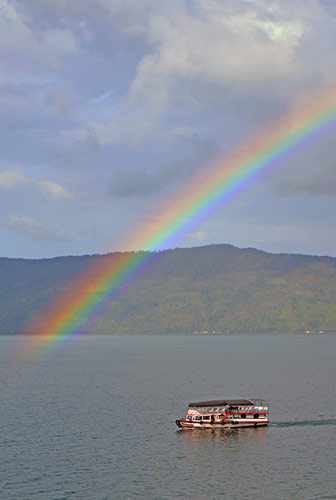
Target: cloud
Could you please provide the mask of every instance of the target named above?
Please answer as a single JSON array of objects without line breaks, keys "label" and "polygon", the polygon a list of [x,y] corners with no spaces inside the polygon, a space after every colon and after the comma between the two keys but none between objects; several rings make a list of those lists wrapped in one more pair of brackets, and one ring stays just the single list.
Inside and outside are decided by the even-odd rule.
[{"label": "cloud", "polygon": [[205,231],[201,230],[196,232],[191,233],[190,232],[188,236],[198,241],[199,242],[203,242],[207,239],[208,235]]},{"label": "cloud", "polygon": [[[5,169],[18,164],[26,179],[17,174],[0,173],[1,209],[5,221],[11,213],[39,215],[53,201],[53,210],[48,212],[51,226],[56,217],[64,222],[64,231],[73,234],[72,225],[85,227],[89,219],[97,229],[97,237],[92,245],[105,248],[107,238],[105,213],[123,213],[126,221],[132,219],[131,206],[137,205],[138,217],[147,212],[155,196],[162,198],[175,188],[183,188],[198,169],[204,168],[213,157],[233,149],[261,127],[282,115],[296,100],[333,77],[336,66],[336,5],[330,0],[171,0],[165,3],[154,0],[2,0],[0,4],[0,95],[1,161]],[[284,196],[311,199],[336,193],[333,148],[320,148],[315,154],[281,167],[266,187],[272,202],[280,205]],[[70,217],[67,200],[77,198],[66,187],[86,194],[73,203]],[[116,226],[121,234],[126,225],[117,214]],[[20,196],[13,197],[11,189],[20,188]],[[42,253],[43,244],[36,247]]]},{"label": "cloud", "polygon": [[[313,72],[309,54],[314,43],[320,43],[315,34],[318,24],[324,22],[331,29],[332,25],[322,6],[313,1],[310,10],[303,0],[296,1],[293,7],[290,2],[275,3],[264,0],[256,2],[237,1],[233,2],[199,0],[192,2],[193,9],[172,4],[169,9],[163,7],[149,11],[144,37],[149,47],[140,60],[136,68],[135,76],[129,86],[129,92],[125,99],[119,101],[117,108],[109,119],[93,120],[92,124],[102,144],[126,141],[141,142],[150,140],[160,132],[160,126],[171,113],[173,107],[180,106],[182,111],[188,104],[197,107],[196,100],[227,115],[228,99],[230,106],[241,110],[240,102],[247,96],[257,92],[259,108],[264,109],[263,99],[269,94],[275,100],[294,97],[298,85],[303,83],[307,75],[311,78],[315,71],[318,79],[327,67],[315,63]],[[245,115],[256,112],[250,102],[243,110]],[[218,109],[219,99],[211,100],[214,93],[226,103]],[[334,59],[332,51],[327,53]],[[305,81],[308,87],[312,82]]]},{"label": "cloud", "polygon": [[46,96],[45,100],[46,104],[47,104],[56,109],[60,114],[66,114],[73,110],[77,106],[78,106],[80,101],[78,96],[76,96],[72,89],[67,88],[55,91]]},{"label": "cloud", "polygon": [[317,144],[307,144],[303,151],[299,154],[288,160],[282,168],[275,172],[267,182],[272,192],[279,197],[286,197],[291,198],[299,196],[317,197],[320,196],[336,196],[336,153],[335,132],[324,135]]},{"label": "cloud", "polygon": [[10,189],[18,186],[26,182],[26,179],[24,175],[17,170],[6,170],[8,171],[0,172],[0,188],[6,189]]},{"label": "cloud", "polygon": [[[334,71],[336,47],[334,10],[329,1],[284,0],[280,2],[236,0],[194,0],[186,2],[171,0],[168,4],[154,0],[97,0],[38,2],[34,0],[4,0],[2,21],[3,43],[2,55],[9,77],[9,85],[19,87],[27,97],[26,106],[30,103],[38,104],[41,120],[45,117],[49,127],[54,127],[45,143],[54,148],[58,159],[68,145],[64,137],[76,139],[91,129],[102,146],[126,143],[136,145],[166,138],[174,126],[190,126],[193,120],[197,131],[218,134],[216,112],[222,116],[221,123],[239,121],[237,127],[246,128],[276,114],[302,91],[302,86],[308,88],[327,78]],[[64,117],[60,123],[49,113],[52,107]],[[49,133],[48,127],[42,127],[44,137]],[[236,116],[238,112],[241,116],[240,122]]]},{"label": "cloud", "polygon": [[184,144],[184,147],[192,151],[176,162],[168,164],[158,165],[155,170],[153,167],[151,169],[138,165],[134,168],[116,168],[113,174],[113,178],[108,187],[108,193],[113,196],[123,197],[138,196],[145,196],[162,191],[168,186],[172,184],[177,184],[185,181],[196,173],[204,164],[214,158],[218,153],[218,147],[214,141],[201,139],[194,133],[190,134],[190,130],[180,129],[176,129],[175,133]]},{"label": "cloud", "polygon": [[2,0],[0,15],[0,59],[3,69],[6,69],[8,77],[16,76],[20,81],[25,81],[25,74],[45,75],[52,72],[61,70],[62,66],[62,58],[65,54],[74,53],[77,49],[75,39],[71,31],[63,28],[60,25],[52,28],[36,31],[29,25],[27,16],[23,14],[20,8],[20,3],[13,3],[8,0]]},{"label": "cloud", "polygon": [[39,181],[39,185],[42,191],[47,197],[51,197],[52,200],[57,201],[71,200],[74,199],[74,194],[69,191],[61,185],[55,182],[49,180]]},{"label": "cloud", "polygon": [[17,231],[28,235],[36,239],[61,241],[62,239],[56,233],[52,231],[43,223],[31,217],[20,216],[16,215],[10,215],[7,226]]},{"label": "cloud", "polygon": [[[297,96],[328,79],[335,70],[335,20],[326,4],[317,0],[308,3],[304,0],[273,2],[268,0],[248,1],[196,0],[184,3],[172,1],[168,5],[154,1],[147,1],[140,5],[133,1],[111,2],[101,0],[97,4],[104,7],[111,26],[115,26],[117,19],[127,19],[127,12],[137,30],[132,30],[130,24],[123,24],[124,30],[117,45],[112,47],[127,53],[135,34],[142,50],[125,82],[123,95],[119,95],[107,87],[98,95],[109,96],[104,103],[104,113],[97,111],[102,108],[97,98],[88,120],[101,145],[120,144],[141,145],[169,137],[171,122],[180,127],[194,125],[198,133],[219,134],[218,123],[221,127],[230,122],[232,133],[245,133],[284,111]],[[98,27],[90,23],[90,31]],[[321,39],[321,30],[327,35]]]},{"label": "cloud", "polygon": [[[299,43],[305,30],[304,24],[300,19],[300,14],[284,16],[277,18],[274,7],[269,7],[264,1],[257,4],[238,2],[236,6],[231,2],[199,2],[199,16],[195,16],[186,11],[174,12],[170,15],[157,15],[152,18],[148,35],[154,50],[143,58],[139,66],[131,91],[138,98],[139,93],[154,92],[158,79],[168,88],[170,83],[169,77],[177,77],[191,79],[197,79],[224,84],[242,82],[251,86],[256,81],[274,80],[281,74],[291,76],[301,68],[289,64],[295,60],[295,49]],[[156,92],[162,92],[160,87]],[[149,86],[151,78],[153,83]]]},{"label": "cloud", "polygon": [[75,195],[65,188],[60,184],[50,180],[46,180],[40,181],[26,176],[19,171],[20,170],[14,169],[16,170],[9,170],[0,172],[0,188],[8,190],[16,188],[24,184],[27,186],[37,186],[42,191],[45,196],[54,201],[58,201],[73,200]]}]

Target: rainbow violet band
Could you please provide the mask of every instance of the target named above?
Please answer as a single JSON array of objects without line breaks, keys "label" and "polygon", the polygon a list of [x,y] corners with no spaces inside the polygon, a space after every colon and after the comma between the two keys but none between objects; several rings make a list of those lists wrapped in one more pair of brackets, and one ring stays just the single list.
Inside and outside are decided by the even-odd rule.
[{"label": "rainbow violet band", "polygon": [[52,303],[28,328],[26,334],[40,334],[38,342],[42,345],[56,343],[78,332],[82,326],[107,299],[117,296],[122,286],[132,279],[152,261],[153,255],[150,251],[169,247],[170,243],[175,243],[214,211],[218,207],[235,197],[263,174],[281,165],[290,157],[313,144],[329,133],[335,130],[336,120],[336,90],[334,85],[307,96],[300,105],[295,105],[289,112],[260,131],[247,142],[228,155],[210,165],[173,198],[161,207],[151,223],[142,224],[126,238],[123,247],[143,250],[139,252],[129,252],[101,256],[87,272],[72,282],[65,293]]}]

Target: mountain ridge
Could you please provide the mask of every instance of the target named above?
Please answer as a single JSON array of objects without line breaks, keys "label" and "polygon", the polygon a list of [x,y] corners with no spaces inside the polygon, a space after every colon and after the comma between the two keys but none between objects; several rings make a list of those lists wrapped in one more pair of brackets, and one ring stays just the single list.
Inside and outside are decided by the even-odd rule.
[{"label": "mountain ridge", "polygon": [[[153,252],[152,264],[133,282],[123,286],[121,295],[104,306],[100,315],[85,321],[84,332],[101,334],[150,333],[237,332],[277,332],[336,331],[336,257],[283,253],[271,253],[252,248],[238,248],[228,244],[218,244]],[[75,278],[86,272],[95,260],[116,258],[122,251],[103,255],[66,256],[43,259],[0,258],[0,334],[23,333],[28,324],[62,293],[71,289]]]}]

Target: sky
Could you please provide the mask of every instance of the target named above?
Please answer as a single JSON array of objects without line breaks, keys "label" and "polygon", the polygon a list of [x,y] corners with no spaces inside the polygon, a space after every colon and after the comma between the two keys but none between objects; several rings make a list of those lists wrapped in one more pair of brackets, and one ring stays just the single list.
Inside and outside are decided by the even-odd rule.
[{"label": "sky", "polygon": [[[214,161],[229,153],[270,122],[280,117],[312,91],[336,79],[336,2],[332,0],[123,0],[0,0],[0,256],[34,258],[102,253],[118,250],[133,250],[123,246],[123,240],[140,224],[152,223],[160,209]],[[179,246],[186,247],[223,243],[278,252],[336,256],[336,131],[267,175],[263,176],[181,239]]]}]

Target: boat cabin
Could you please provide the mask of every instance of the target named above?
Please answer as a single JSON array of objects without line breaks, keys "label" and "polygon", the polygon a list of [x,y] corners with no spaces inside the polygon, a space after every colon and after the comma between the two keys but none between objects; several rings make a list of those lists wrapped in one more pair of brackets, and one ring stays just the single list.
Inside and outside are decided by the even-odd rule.
[{"label": "boat cabin", "polygon": [[248,400],[250,399],[226,399],[224,400],[216,400],[197,402],[188,404],[188,410],[186,418],[175,422],[180,427],[221,427],[238,426],[242,427],[268,425],[268,420],[267,415],[269,411],[269,403],[260,399]]}]

